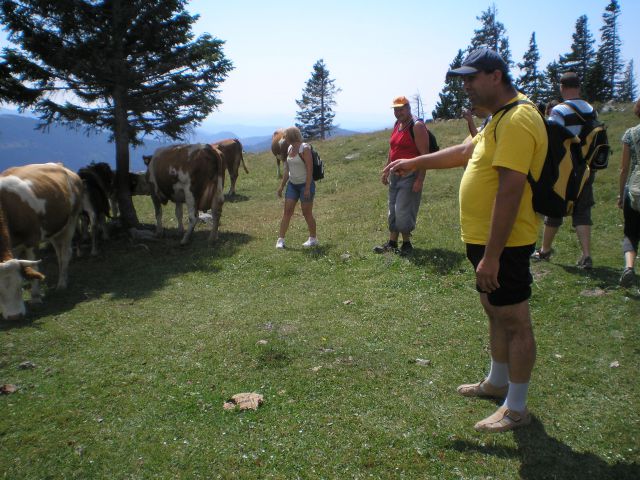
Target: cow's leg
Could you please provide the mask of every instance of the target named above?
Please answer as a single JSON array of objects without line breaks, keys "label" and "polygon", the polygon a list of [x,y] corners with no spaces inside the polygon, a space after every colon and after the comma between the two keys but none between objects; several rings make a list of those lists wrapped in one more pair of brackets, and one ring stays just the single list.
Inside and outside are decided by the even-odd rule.
[{"label": "cow's leg", "polygon": [[230,173],[230,185],[229,196],[233,197],[234,196],[236,195],[236,184],[238,176],[238,174],[236,171],[235,176],[231,171]]},{"label": "cow's leg", "polygon": [[175,213],[177,221],[178,227],[178,236],[182,236],[184,232],[183,215],[183,203],[181,202],[176,202],[175,207]]},{"label": "cow's leg", "polygon": [[95,257],[98,253],[97,245],[98,225],[98,220],[97,216],[93,210],[89,212],[89,220],[91,240],[91,255]]},{"label": "cow's leg", "polygon": [[[189,192],[185,194],[185,198],[187,207],[189,220],[189,224],[187,230],[184,235],[180,243],[182,245],[186,245],[189,241],[193,231],[197,222],[197,207],[194,196]],[[181,217],[182,219],[182,205],[181,208]]]},{"label": "cow's leg", "polygon": [[220,219],[224,202],[223,185],[223,177],[219,175],[216,191],[213,196],[211,208],[212,218],[212,229],[208,240],[210,245],[211,244],[218,239],[218,231]]},{"label": "cow's leg", "polygon": [[156,221],[156,236],[161,237],[163,233],[162,216],[162,206],[160,200],[156,196],[152,194],[151,196],[154,208]]},{"label": "cow's leg", "polygon": [[78,217],[78,221],[74,238],[75,240],[74,245],[77,258],[78,257],[82,257],[83,254],[82,249],[82,244],[85,239],[89,237],[89,228],[88,223],[89,221],[87,216],[84,212]]},{"label": "cow's leg", "polygon": [[277,174],[278,178],[282,178],[282,175],[280,165],[280,158],[278,157],[276,157],[277,169]]},{"label": "cow's leg", "polygon": [[117,196],[117,194],[115,191],[110,194],[109,198],[109,202],[111,207],[112,216],[115,220],[119,215],[119,208]]},{"label": "cow's leg", "polygon": [[102,233],[102,237],[103,241],[106,241],[110,239],[109,234],[107,226],[106,217],[104,214],[100,214],[98,217],[97,221],[100,229]]},{"label": "cow's leg", "polygon": [[[31,280],[30,301],[31,303],[36,304],[42,303],[42,296],[40,290],[40,279],[35,278]],[[36,260],[35,250],[34,248],[24,248],[24,258],[28,260]],[[34,265],[32,268],[37,271],[39,271],[38,266]]]},{"label": "cow's leg", "polygon": [[64,289],[67,287],[68,279],[68,266],[71,258],[72,250],[71,246],[74,231],[77,220],[78,214],[75,214],[70,217],[69,221],[62,231],[50,240],[55,250],[58,261],[59,275],[57,289]]}]

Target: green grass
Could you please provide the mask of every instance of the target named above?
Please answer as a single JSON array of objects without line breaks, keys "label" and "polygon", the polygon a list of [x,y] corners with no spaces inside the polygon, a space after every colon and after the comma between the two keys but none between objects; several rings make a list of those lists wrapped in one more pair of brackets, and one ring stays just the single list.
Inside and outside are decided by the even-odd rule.
[{"label": "green grass", "polygon": [[[315,208],[321,247],[303,251],[307,227],[298,211],[293,219],[284,252],[274,249],[282,203],[276,197],[275,161],[270,154],[246,155],[250,174],[239,176],[239,201],[225,203],[219,242],[208,248],[206,227],[200,224],[190,245],[180,248],[171,207],[164,211],[170,237],[157,242],[133,242],[120,237],[103,246],[100,257],[74,259],[70,267],[70,290],[61,293],[49,288],[43,306],[31,306],[28,322],[0,325],[0,382],[19,385],[17,394],[0,396],[0,479],[76,478],[243,478],[630,479],[640,478],[640,387],[636,378],[640,363],[640,295],[636,289],[620,289],[622,220],[615,201],[622,130],[638,121],[628,111],[604,115],[615,150],[610,167],[596,179],[593,240],[594,269],[588,274],[573,267],[580,250],[570,224],[560,229],[552,262],[533,265],[536,280],[531,304],[539,356],[530,391],[530,407],[536,419],[530,428],[493,437],[476,433],[472,424],[494,411],[492,402],[467,400],[454,393],[456,384],[482,378],[488,367],[487,327],[459,234],[457,194],[461,170],[428,172],[412,258],[372,254],[372,246],[386,239],[386,191],[378,179],[387,152],[389,131],[317,143],[327,168],[326,179],[319,183]],[[263,393],[266,403],[256,412],[224,412],[222,402],[244,390]],[[434,124],[439,143],[445,147],[462,139],[466,128],[461,121]],[[153,223],[149,198],[135,198],[141,220]],[[49,286],[55,285],[56,270],[50,253],[43,263]],[[37,368],[22,370],[17,366],[28,359]],[[416,365],[416,358],[431,360],[428,366]],[[586,295],[601,288],[601,296]]]}]

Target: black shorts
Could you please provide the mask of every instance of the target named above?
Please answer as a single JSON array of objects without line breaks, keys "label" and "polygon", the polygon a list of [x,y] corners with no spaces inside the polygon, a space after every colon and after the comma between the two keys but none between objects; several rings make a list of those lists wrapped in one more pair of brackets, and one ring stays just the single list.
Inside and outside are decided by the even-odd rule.
[{"label": "black shorts", "polygon": [[[498,282],[501,287],[491,293],[487,294],[488,300],[491,305],[498,306],[514,305],[522,302],[530,298],[531,294],[531,286],[533,279],[530,270],[529,259],[535,248],[535,244],[513,247],[505,247],[500,257],[499,262]],[[466,249],[467,257],[473,265],[475,270],[484,255],[485,245],[466,244]],[[477,292],[483,292],[476,285]]]}]

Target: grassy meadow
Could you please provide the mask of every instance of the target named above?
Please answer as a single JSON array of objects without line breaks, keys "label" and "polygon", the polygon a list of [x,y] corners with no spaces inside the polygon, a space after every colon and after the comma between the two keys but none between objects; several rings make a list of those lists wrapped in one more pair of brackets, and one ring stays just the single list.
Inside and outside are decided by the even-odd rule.
[{"label": "grassy meadow", "polygon": [[[163,211],[169,237],[156,241],[132,241],[122,235],[103,245],[99,256],[72,259],[68,291],[53,291],[57,274],[53,253],[45,253],[44,271],[48,276],[45,303],[29,307],[29,319],[20,323],[0,322],[0,384],[17,384],[18,392],[0,396],[0,478],[11,479],[311,479],[315,478],[500,479],[640,479],[640,292],[616,285],[622,268],[622,215],[615,205],[621,134],[638,120],[627,111],[603,114],[614,150],[609,169],[599,173],[595,187],[592,272],[573,267],[581,252],[570,221],[559,232],[552,261],[532,265],[535,281],[531,305],[539,351],[528,402],[535,419],[529,428],[493,436],[475,432],[472,426],[497,408],[491,401],[462,398],[454,389],[459,383],[481,380],[489,364],[487,324],[474,287],[474,276],[459,238],[458,188],[462,170],[428,172],[411,258],[374,254],[371,247],[386,240],[386,191],[378,177],[387,154],[389,130],[314,143],[326,163],[326,178],[318,184],[315,207],[320,247],[303,250],[307,227],[298,209],[293,219],[284,252],[274,249],[283,202],[274,196],[278,183],[272,154],[245,155],[250,174],[240,173],[237,199],[225,203],[218,243],[207,247],[207,226],[200,223],[190,245],[180,248],[172,205]],[[264,404],[255,412],[224,411],[222,404],[239,391],[264,394]],[[467,135],[462,120],[431,125],[441,146],[453,145]],[[148,197],[134,198],[141,221],[153,224],[153,208]]]}]

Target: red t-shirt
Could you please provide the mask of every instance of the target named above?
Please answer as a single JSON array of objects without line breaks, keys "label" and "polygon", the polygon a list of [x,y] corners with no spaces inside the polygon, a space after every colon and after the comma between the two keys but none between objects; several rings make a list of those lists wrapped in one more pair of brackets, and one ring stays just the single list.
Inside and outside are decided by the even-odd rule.
[{"label": "red t-shirt", "polygon": [[403,130],[399,130],[399,122],[396,122],[390,140],[390,148],[389,161],[393,161],[399,159],[406,159],[413,158],[420,155],[420,154],[411,135],[410,129],[405,127]]}]

